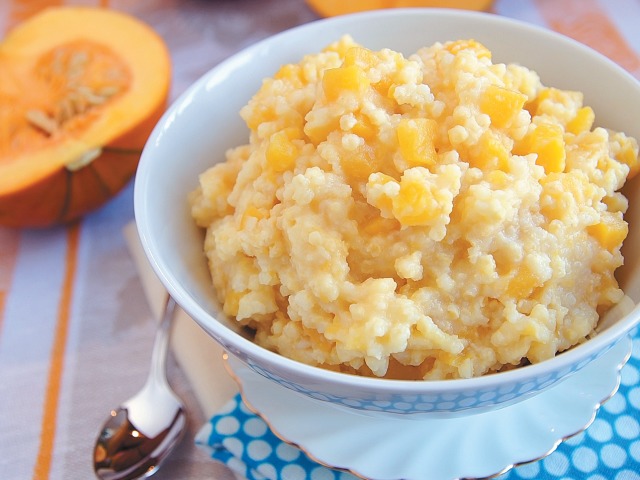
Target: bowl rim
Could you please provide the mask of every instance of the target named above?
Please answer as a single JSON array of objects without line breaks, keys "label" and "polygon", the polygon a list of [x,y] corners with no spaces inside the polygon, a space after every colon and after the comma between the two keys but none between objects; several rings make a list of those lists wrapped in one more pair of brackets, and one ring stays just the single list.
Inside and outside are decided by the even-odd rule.
[{"label": "bowl rim", "polygon": [[554,41],[563,43],[593,58],[595,63],[603,63],[635,85],[640,95],[640,83],[630,73],[601,53],[569,37],[539,25],[491,13],[450,8],[392,8],[374,10],[315,20],[274,34],[242,49],[214,66],[202,75],[174,100],[156,125],[143,150],[134,184],[134,216],[144,253],[161,282],[182,308],[211,336],[226,348],[232,347],[236,355],[240,352],[245,361],[253,362],[281,375],[285,373],[297,378],[303,377],[314,384],[332,384],[337,388],[356,389],[379,393],[408,395],[440,393],[450,391],[478,391],[491,390],[508,384],[539,381],[539,377],[566,370],[568,374],[575,365],[588,361],[603,353],[640,323],[640,305],[636,305],[634,309],[617,322],[615,326],[597,334],[587,341],[542,362],[472,378],[436,380],[402,380],[360,376],[332,371],[300,362],[263,348],[217,320],[214,315],[206,310],[181,286],[157,250],[145,212],[145,190],[149,188],[148,175],[151,152],[157,146],[165,124],[190,103],[196,93],[244,63],[246,58],[267,50],[270,45],[306,30],[311,34],[319,29],[344,25],[356,21],[365,21],[381,17],[432,16],[448,19],[457,18],[475,19],[495,25],[522,28],[535,35],[550,37]]}]

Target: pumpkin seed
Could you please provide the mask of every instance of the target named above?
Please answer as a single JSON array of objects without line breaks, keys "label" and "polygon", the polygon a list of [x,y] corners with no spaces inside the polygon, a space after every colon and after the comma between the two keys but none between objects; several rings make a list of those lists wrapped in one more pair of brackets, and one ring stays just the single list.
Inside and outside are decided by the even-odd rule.
[{"label": "pumpkin seed", "polygon": [[96,147],[86,152],[79,157],[75,160],[71,162],[66,165],[66,169],[72,172],[74,172],[90,164],[90,163],[101,155],[102,151],[101,147]]},{"label": "pumpkin seed", "polygon": [[50,136],[54,134],[58,129],[58,125],[56,121],[46,113],[41,110],[37,109],[31,109],[26,112],[26,118],[29,123],[35,127],[41,130]]}]

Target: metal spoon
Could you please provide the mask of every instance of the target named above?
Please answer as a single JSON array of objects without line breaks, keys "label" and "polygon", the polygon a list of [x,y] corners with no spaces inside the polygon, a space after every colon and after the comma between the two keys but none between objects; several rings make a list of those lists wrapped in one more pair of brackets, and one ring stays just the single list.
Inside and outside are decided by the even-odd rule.
[{"label": "metal spoon", "polygon": [[127,480],[147,477],[156,472],[162,462],[179,442],[186,428],[186,412],[181,402],[171,389],[166,376],[166,362],[171,323],[176,311],[176,303],[169,295],[157,333],[153,349],[149,376],[142,390],[125,402],[117,409],[111,411],[109,419],[105,423],[97,440],[94,450],[94,470],[97,476],[104,480]]}]

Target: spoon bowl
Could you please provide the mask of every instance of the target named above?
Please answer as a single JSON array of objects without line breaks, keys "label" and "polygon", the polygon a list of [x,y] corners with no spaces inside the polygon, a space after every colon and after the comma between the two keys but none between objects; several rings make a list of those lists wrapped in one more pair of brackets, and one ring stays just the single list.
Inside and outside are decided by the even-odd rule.
[{"label": "spoon bowl", "polygon": [[100,431],[94,450],[94,470],[97,476],[103,480],[127,480],[148,477],[157,471],[163,461],[179,442],[186,428],[186,412],[181,402],[171,389],[166,376],[166,359],[169,342],[170,327],[176,310],[175,300],[169,295],[156,336],[152,356],[150,373],[144,386],[138,393],[112,412]]}]

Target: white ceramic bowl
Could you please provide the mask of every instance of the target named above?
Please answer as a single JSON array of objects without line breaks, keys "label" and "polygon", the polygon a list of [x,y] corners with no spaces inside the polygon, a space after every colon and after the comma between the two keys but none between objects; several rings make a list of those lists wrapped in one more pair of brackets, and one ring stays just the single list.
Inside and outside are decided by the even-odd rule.
[{"label": "white ceramic bowl", "polygon": [[[203,234],[192,222],[186,196],[196,185],[198,175],[216,161],[223,161],[225,149],[248,142],[248,131],[238,115],[240,109],[258,89],[263,78],[270,76],[284,63],[297,62],[306,54],[316,52],[345,34],[350,34],[360,43],[372,49],[390,48],[408,54],[437,41],[474,38],[487,46],[493,53],[494,62],[517,62],[537,71],[545,85],[585,92],[585,102],[595,108],[597,123],[640,138],[640,85],[629,74],[591,49],[550,31],[494,15],[456,10],[418,9],[391,9],[333,18],[312,23],[281,33],[248,48],[213,68],[185,92],[168,110],[155,129],[144,150],[135,182],[135,215],[144,249],[154,269],[170,293],[195,321],[230,352],[257,371],[290,389],[336,405],[368,412],[439,415],[459,415],[495,408],[525,399],[551,386],[590,362],[626,334],[639,322],[640,311],[636,308],[587,342],[546,362],[475,379],[420,382],[355,377],[301,364],[259,347],[244,336],[225,318],[215,297],[202,250]],[[640,298],[640,254],[630,246],[640,239],[640,223],[636,180],[627,188],[632,206],[627,217],[631,226],[625,249],[626,265],[619,273],[622,286],[636,305]]]}]

